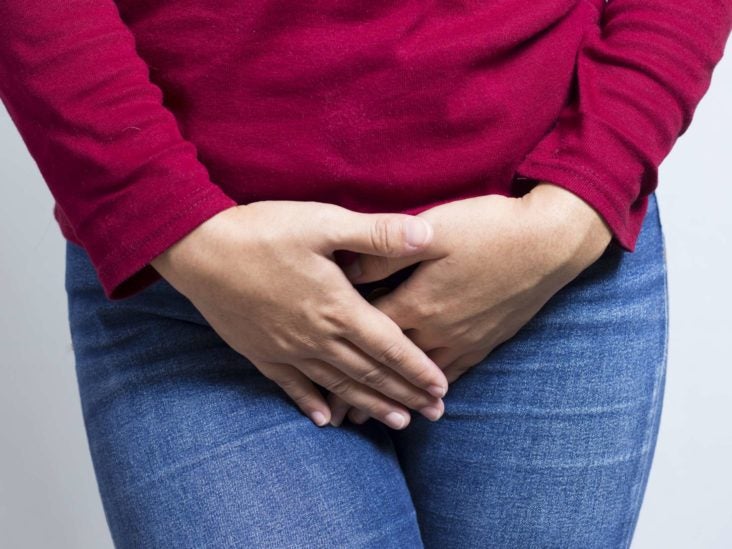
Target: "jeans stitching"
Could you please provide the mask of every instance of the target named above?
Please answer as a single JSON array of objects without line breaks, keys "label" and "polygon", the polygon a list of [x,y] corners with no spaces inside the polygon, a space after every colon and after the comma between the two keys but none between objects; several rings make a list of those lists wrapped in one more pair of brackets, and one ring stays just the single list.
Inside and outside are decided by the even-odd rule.
[{"label": "jeans stitching", "polygon": [[662,408],[662,404],[659,400],[665,379],[668,356],[669,330],[669,308],[668,283],[665,239],[656,197],[656,215],[660,236],[661,249],[663,260],[663,293],[665,314],[664,323],[664,336],[662,358],[658,363],[654,375],[654,384],[650,409],[646,420],[647,424],[642,445],[643,452],[646,456],[645,460],[639,462],[639,470],[633,485],[636,492],[632,495],[631,508],[636,516],[627,524],[621,547],[629,548],[635,530],[647,482],[652,464],[653,452],[651,441],[654,432],[659,425]]}]

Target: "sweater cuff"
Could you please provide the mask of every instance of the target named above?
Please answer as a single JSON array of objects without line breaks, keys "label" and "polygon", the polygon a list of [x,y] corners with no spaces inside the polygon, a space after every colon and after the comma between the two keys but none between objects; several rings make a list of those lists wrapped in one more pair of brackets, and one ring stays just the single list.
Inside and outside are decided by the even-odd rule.
[{"label": "sweater cuff", "polygon": [[568,107],[562,114],[555,125],[523,159],[515,171],[516,179],[529,179],[551,183],[569,190],[584,200],[600,214],[613,232],[613,238],[623,249],[633,252],[648,205],[647,195],[657,187],[657,175],[656,165],[637,149],[615,128],[598,117],[585,113],[577,112]]},{"label": "sweater cuff", "polygon": [[103,248],[91,248],[87,249],[107,298],[111,300],[118,300],[133,296],[163,277],[150,265],[150,261],[201,224],[218,213],[238,204],[217,186],[209,185],[188,196],[186,200],[176,200],[174,207],[160,208],[154,212],[155,228],[152,232],[147,232],[141,239],[128,242],[123,246],[107,246]]}]

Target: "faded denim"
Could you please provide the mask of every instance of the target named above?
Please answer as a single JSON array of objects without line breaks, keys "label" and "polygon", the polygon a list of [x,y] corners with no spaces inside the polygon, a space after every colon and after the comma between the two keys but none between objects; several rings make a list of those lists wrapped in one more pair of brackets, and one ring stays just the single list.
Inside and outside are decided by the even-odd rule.
[{"label": "faded denim", "polygon": [[[363,425],[317,428],[276,385],[222,341],[191,303],[163,279],[127,300],[107,300],[84,249],[68,242],[66,281],[69,315],[83,415],[100,494],[114,542],[120,548],[283,547],[324,548],[628,548],[650,472],[662,407],[668,340],[668,300],[664,239],[655,195],[651,195],[645,221],[633,254],[613,243],[596,263],[556,294],[526,326],[451,386],[445,400],[446,414],[434,424],[415,412],[408,428],[397,432],[372,419]],[[359,285],[364,297],[377,285]]]}]

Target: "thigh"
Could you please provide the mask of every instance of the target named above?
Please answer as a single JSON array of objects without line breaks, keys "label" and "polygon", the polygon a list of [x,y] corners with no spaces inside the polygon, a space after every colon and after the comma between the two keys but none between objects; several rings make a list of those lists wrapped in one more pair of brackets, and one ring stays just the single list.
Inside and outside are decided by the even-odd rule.
[{"label": "thigh", "polygon": [[595,263],[553,297],[527,325],[452,385],[445,398],[446,413],[434,424],[416,414],[407,430],[391,432],[415,505],[425,547],[442,548],[496,547],[621,548],[629,546],[644,491],[656,441],[664,388],[667,340],[667,297],[665,251],[655,195],[651,196],[647,215],[634,253],[627,253],[615,244]]},{"label": "thigh", "polygon": [[276,385],[220,339],[191,303],[164,281],[157,282],[134,297],[115,301],[106,300],[84,249],[70,242],[67,246],[67,286],[70,322],[83,415],[92,459],[107,520],[117,547],[183,548],[188,547],[422,547],[416,516],[391,440],[380,426],[317,428]]}]

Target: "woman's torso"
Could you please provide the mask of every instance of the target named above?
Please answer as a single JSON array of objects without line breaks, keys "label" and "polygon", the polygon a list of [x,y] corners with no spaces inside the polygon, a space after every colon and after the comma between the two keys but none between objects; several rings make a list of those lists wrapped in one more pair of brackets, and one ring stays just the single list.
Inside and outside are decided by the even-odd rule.
[{"label": "woman's torso", "polygon": [[139,0],[119,0],[120,15],[133,32],[138,52],[149,65],[151,78],[163,91],[165,105],[174,113],[184,136],[194,143],[213,180],[239,203],[267,199],[313,200],[336,203],[358,211],[401,211],[412,214],[442,202],[490,193],[515,195],[514,169],[552,125],[571,91],[576,53],[583,34],[599,20],[603,0],[550,0],[527,5],[523,0],[497,2],[349,1],[318,1],[299,3],[280,1],[237,2],[187,1],[150,3]]}]

